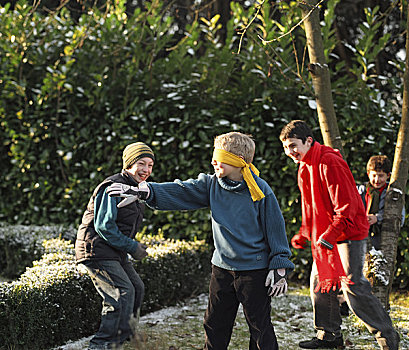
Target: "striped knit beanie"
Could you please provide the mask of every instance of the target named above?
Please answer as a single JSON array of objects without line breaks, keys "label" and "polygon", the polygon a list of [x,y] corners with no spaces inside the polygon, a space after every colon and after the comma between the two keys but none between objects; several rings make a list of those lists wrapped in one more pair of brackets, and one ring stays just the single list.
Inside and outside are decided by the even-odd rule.
[{"label": "striped knit beanie", "polygon": [[130,144],[124,149],[123,154],[123,169],[126,169],[133,165],[136,161],[140,159],[145,157],[149,157],[153,159],[154,161],[154,154],[151,148],[144,143],[142,142],[137,142],[135,143]]}]

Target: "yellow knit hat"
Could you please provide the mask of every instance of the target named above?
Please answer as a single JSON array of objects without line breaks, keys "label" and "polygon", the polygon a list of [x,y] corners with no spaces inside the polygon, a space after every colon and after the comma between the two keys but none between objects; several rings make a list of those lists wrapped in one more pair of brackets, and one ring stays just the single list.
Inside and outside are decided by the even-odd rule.
[{"label": "yellow knit hat", "polygon": [[130,144],[124,149],[122,159],[123,157],[123,169],[127,169],[128,168],[132,165],[138,160],[145,157],[149,157],[153,159],[154,161],[154,154],[151,148],[144,143],[142,142],[138,142]]}]

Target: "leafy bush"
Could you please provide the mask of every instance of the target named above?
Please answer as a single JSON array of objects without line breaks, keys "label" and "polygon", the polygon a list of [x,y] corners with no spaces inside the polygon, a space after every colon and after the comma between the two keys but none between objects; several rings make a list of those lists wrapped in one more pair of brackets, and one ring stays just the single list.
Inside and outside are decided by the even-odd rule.
[{"label": "leafy bush", "polygon": [[[74,258],[73,244],[59,238],[44,241],[43,246],[45,253],[40,260],[34,262],[32,267],[28,268],[18,281],[0,284],[0,329],[1,339],[0,348],[27,349],[42,349],[60,345],[71,339],[77,339],[95,332],[99,324],[101,305],[101,301],[88,275],[78,270]],[[149,245],[150,256],[137,263],[136,269],[145,283],[146,291],[142,312],[146,313],[168,305],[172,305],[186,297],[198,294],[205,290],[210,272],[210,264],[211,250],[203,241],[187,242],[167,240],[159,236],[144,236],[143,242]]]}]

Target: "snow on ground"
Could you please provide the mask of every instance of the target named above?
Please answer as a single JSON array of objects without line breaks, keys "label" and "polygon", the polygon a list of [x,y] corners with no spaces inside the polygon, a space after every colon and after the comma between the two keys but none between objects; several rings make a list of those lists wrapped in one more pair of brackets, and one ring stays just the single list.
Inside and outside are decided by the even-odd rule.
[{"label": "snow on ground", "polygon": [[[139,328],[143,342],[133,342],[125,344],[122,350],[183,350],[202,349],[204,337],[202,322],[207,303],[207,295],[203,294],[177,306],[165,308],[141,317]],[[280,349],[285,350],[301,349],[297,346],[299,341],[311,338],[316,334],[313,329],[312,310],[307,289],[291,289],[287,295],[272,299],[272,318]],[[346,343],[346,349],[363,350],[369,350],[380,349],[376,342],[360,321],[353,315],[343,318],[342,329]],[[230,345],[228,350],[247,350],[249,337],[248,328],[241,309],[240,309],[237,316]],[[401,349],[409,350],[409,339],[408,335],[409,323],[409,309],[393,306],[391,313],[394,323],[401,335]],[[90,338],[86,338],[73,342],[71,342],[54,350],[73,350],[86,349]]]}]

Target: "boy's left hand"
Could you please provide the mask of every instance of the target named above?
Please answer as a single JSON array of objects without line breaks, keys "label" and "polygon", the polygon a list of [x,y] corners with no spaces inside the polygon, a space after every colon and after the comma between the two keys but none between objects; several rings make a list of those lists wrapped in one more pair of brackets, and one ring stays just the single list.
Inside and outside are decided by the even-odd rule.
[{"label": "boy's left hand", "polygon": [[287,276],[286,269],[273,269],[275,270],[270,270],[268,274],[265,283],[265,287],[269,287],[267,292],[269,296],[277,296],[282,295],[286,293],[288,288],[287,280]]},{"label": "boy's left hand", "polygon": [[377,216],[373,214],[369,214],[367,217],[369,225],[371,225],[376,224],[378,220],[377,221]]},{"label": "boy's left hand", "polygon": [[327,249],[332,250],[334,247],[335,246],[326,240],[321,236],[318,240],[317,243],[317,245],[319,245]]}]

